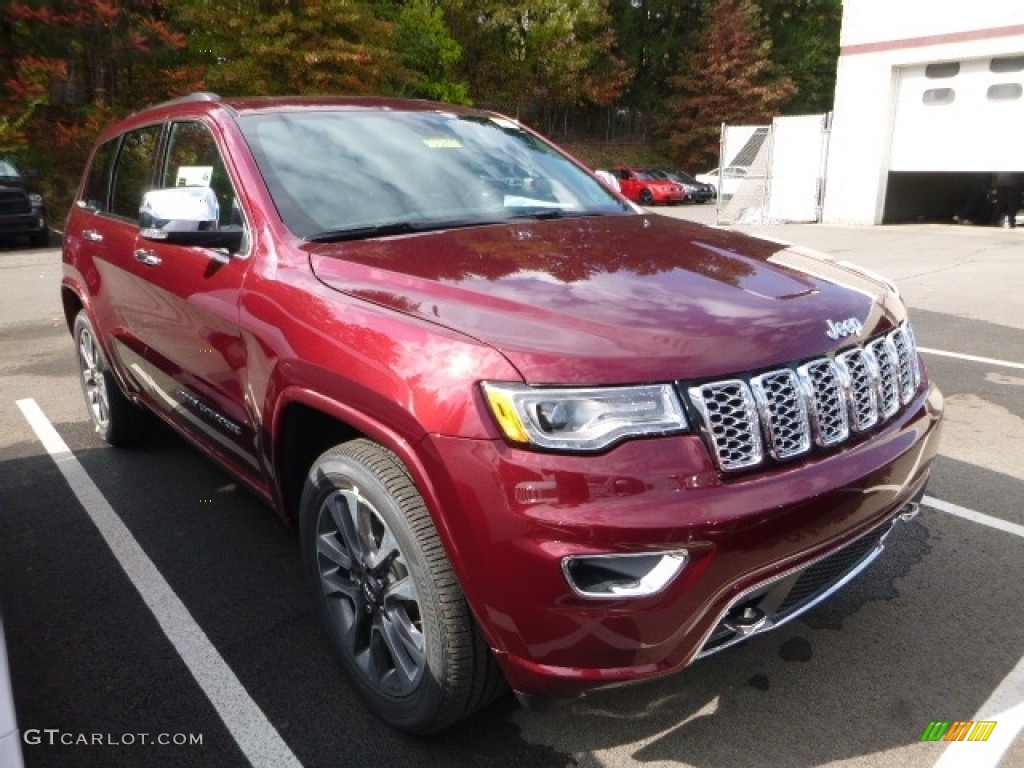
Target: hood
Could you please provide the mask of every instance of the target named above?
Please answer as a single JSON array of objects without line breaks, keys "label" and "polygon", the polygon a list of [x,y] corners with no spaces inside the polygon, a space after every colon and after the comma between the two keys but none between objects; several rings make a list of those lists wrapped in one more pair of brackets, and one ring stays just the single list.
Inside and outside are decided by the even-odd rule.
[{"label": "hood", "polygon": [[[893,325],[903,317],[902,303],[884,282],[803,250],[656,215],[624,215],[510,223],[378,239],[309,246],[312,270],[323,283],[339,291],[468,335],[499,350],[530,383],[605,384],[701,379],[750,371],[831,352]],[[828,331],[853,318],[864,327],[860,335],[832,339]]]}]

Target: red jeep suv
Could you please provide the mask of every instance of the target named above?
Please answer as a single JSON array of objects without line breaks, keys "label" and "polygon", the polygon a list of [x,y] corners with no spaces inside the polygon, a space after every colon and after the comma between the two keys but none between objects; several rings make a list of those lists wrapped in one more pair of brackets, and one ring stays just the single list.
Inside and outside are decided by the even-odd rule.
[{"label": "red jeep suv", "polygon": [[486,704],[508,685],[528,703],[661,675],[794,618],[838,589],[878,555],[892,522],[915,513],[937,450],[942,398],[926,377],[903,304],[892,285],[854,267],[797,249],[638,211],[577,163],[518,122],[494,113],[436,103],[378,99],[229,99],[198,93],[133,115],[100,136],[65,226],[62,295],[89,413],[101,437],[118,446],[142,436],[153,413],[250,486],[298,529],[305,569],[324,630],[352,686],[386,723],[414,733],[437,731]]}]

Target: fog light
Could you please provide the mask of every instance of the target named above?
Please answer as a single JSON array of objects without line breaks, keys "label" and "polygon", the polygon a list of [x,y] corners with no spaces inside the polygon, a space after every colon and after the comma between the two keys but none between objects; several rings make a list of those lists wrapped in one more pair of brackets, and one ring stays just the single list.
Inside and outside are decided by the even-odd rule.
[{"label": "fog light", "polygon": [[662,591],[684,567],[689,557],[686,549],[663,552],[617,555],[601,555],[571,556],[563,559],[562,568],[568,583],[575,593],[583,597],[613,599],[651,596]]}]

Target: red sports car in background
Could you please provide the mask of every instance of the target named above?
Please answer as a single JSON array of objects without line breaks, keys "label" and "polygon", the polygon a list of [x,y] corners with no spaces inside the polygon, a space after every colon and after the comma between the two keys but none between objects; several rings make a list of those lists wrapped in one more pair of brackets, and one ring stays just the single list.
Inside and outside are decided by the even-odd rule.
[{"label": "red sports car in background", "polygon": [[622,194],[629,199],[642,205],[648,206],[658,204],[679,204],[685,202],[687,198],[687,194],[683,186],[670,180],[660,177],[653,171],[645,169],[619,167],[611,170],[618,180]]}]

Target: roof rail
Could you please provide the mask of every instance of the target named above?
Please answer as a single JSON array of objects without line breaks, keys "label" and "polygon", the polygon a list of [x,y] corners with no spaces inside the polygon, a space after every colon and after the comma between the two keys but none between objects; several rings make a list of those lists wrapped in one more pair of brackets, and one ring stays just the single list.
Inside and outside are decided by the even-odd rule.
[{"label": "roof rail", "polygon": [[163,107],[178,104],[196,102],[218,102],[222,99],[217,93],[202,91],[191,93],[187,95],[159,103],[154,107]]}]

